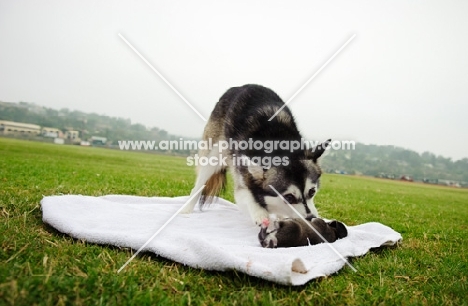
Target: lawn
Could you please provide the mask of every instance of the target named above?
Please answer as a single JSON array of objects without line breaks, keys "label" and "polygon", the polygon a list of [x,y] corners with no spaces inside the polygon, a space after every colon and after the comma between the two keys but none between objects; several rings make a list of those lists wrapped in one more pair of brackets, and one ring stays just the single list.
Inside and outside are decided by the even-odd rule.
[{"label": "lawn", "polygon": [[[314,280],[301,287],[281,286],[234,271],[226,272],[212,272],[190,268],[147,253],[140,255],[119,275],[115,271],[132,256],[132,250],[91,244],[68,237],[43,224],[41,215],[40,202],[43,196],[63,194],[78,194],[98,196],[109,194],[124,194],[146,196],[175,196],[186,195],[190,192],[195,176],[194,168],[186,166],[186,158],[87,147],[65,146],[0,138],[0,301],[0,305],[66,304],[87,305],[163,304],[174,305],[280,305],[337,304],[360,305],[388,304],[457,305],[466,304],[468,267],[467,260],[468,190],[351,176],[323,175],[321,189],[316,198],[316,205],[323,216],[338,219],[350,226],[376,220],[402,233],[403,241],[398,247],[378,249],[352,261],[357,273],[346,267],[333,276]],[[232,201],[232,183],[223,196]]]}]

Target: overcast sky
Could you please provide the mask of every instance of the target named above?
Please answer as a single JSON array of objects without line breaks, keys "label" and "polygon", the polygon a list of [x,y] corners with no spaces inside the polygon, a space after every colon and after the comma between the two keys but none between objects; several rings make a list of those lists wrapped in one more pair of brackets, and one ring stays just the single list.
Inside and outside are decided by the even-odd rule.
[{"label": "overcast sky", "polygon": [[369,144],[391,144],[421,152],[428,151],[458,160],[468,155],[468,1],[235,1],[0,1],[0,100],[8,102],[24,101],[58,109],[64,108],[128,118],[133,122],[161,128],[175,135],[201,137],[205,122],[125,44],[117,34],[121,34],[207,119],[219,97],[230,87],[251,83],[261,84],[275,90],[286,102],[353,34],[357,35],[289,105],[304,136],[309,139],[323,140],[327,138],[353,140]]}]

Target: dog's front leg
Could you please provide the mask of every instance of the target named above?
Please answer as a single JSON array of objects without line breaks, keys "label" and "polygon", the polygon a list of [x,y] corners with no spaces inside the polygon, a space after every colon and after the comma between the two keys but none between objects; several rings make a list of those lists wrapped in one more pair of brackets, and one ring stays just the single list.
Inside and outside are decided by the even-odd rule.
[{"label": "dog's front leg", "polygon": [[254,223],[259,226],[261,225],[264,219],[269,217],[268,211],[257,203],[251,193],[251,191],[246,188],[236,189],[234,193],[236,203],[239,207],[240,210],[248,214],[251,218]]}]

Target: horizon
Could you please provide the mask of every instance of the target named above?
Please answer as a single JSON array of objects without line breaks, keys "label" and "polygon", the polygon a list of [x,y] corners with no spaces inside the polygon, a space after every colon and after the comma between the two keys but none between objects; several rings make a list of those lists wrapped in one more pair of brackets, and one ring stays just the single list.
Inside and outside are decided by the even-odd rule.
[{"label": "horizon", "polygon": [[[332,139],[332,141],[344,142],[349,141],[354,142],[354,145],[378,146],[382,147],[389,146],[398,149],[406,150],[411,151],[416,153],[420,156],[424,153],[429,153],[434,155],[437,157],[441,157],[445,159],[449,158],[453,162],[460,161],[464,159],[468,159],[468,155],[459,159],[455,159],[449,156],[445,156],[434,152],[428,151],[419,152],[410,148],[407,148],[392,144],[383,144],[365,143],[357,141],[351,140],[347,140],[343,139],[337,140]],[[183,135],[178,135],[174,134],[170,131],[160,127],[154,126],[148,126],[142,123],[138,122],[134,122],[129,118],[110,116],[105,114],[91,113],[75,109],[68,109],[68,111],[73,112],[78,112],[86,114],[86,115],[93,114],[100,116],[113,118],[117,119],[130,120],[130,125],[136,124],[140,124],[144,126],[148,130],[155,128],[166,131],[170,136],[185,138],[184,140],[201,140],[203,137],[190,137]],[[38,107],[52,109],[56,111],[60,111],[62,109],[55,109],[40,105],[34,102],[21,101],[17,102],[9,102],[1,100],[0,99],[0,103],[20,104],[21,103],[31,104]],[[319,140],[306,138],[302,137],[307,142],[312,142],[312,146],[314,142],[319,142]],[[149,141],[149,139],[140,139],[137,141]],[[118,141],[127,141],[122,139],[118,139]],[[26,123],[31,123],[29,122],[23,122]]]}]

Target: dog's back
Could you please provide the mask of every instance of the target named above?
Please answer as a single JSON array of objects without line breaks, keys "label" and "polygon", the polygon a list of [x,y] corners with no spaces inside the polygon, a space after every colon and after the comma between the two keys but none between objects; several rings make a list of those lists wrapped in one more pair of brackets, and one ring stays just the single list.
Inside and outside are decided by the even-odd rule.
[{"label": "dog's back", "polygon": [[220,99],[216,105],[210,117],[204,133],[204,139],[212,138],[213,142],[218,139],[223,140],[231,138],[236,141],[243,141],[250,138],[263,141],[268,140],[300,140],[300,134],[297,128],[290,110],[286,107],[275,117],[270,121],[268,121],[284,104],[280,97],[270,89],[257,85],[248,84],[241,87],[234,87],[229,89]]}]

